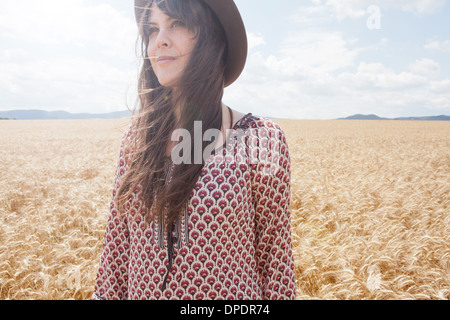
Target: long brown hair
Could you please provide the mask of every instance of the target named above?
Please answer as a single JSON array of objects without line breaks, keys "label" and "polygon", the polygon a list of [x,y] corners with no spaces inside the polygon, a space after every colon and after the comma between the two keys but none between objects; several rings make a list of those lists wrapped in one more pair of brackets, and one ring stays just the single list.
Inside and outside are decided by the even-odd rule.
[{"label": "long brown hair", "polygon": [[[138,83],[139,104],[134,112],[132,129],[134,137],[131,161],[127,174],[123,177],[117,196],[118,205],[124,212],[128,212],[127,203],[129,198],[140,189],[143,203],[148,209],[146,218],[151,219],[155,217],[164,222],[164,209],[167,209],[167,226],[178,218],[190,197],[204,165],[203,158],[201,164],[195,164],[191,155],[191,164],[182,163],[174,166],[170,185],[165,185],[165,153],[173,131],[178,128],[187,129],[191,135],[191,150],[194,150],[194,121],[202,121],[202,136],[207,129],[222,129],[222,110],[221,106],[224,87],[224,75],[227,47],[225,34],[213,12],[201,0],[149,0],[147,9],[156,1],[158,7],[170,17],[183,21],[189,29],[194,31],[197,41],[189,62],[180,80],[175,95],[172,88],[161,86],[151,66],[147,51],[149,40],[146,25],[150,10],[145,10],[140,26],[140,48],[143,60]],[[180,108],[181,116],[180,123],[176,123],[175,108]],[[203,142],[202,151],[206,146],[207,142]],[[157,193],[156,202],[153,196]],[[149,216],[151,207],[153,214]]]}]

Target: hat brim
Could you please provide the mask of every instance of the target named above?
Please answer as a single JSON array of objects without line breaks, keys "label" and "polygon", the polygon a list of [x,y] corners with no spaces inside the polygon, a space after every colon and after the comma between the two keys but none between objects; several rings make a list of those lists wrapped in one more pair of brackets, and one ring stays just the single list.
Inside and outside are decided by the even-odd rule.
[{"label": "hat brim", "polygon": [[[202,1],[214,12],[223,28],[227,39],[228,49],[228,53],[224,75],[225,87],[229,86],[237,80],[241,74],[246,64],[248,49],[248,44],[246,30],[242,18],[236,5],[233,0],[199,0]],[[139,25],[142,15],[149,0],[135,0],[135,8],[136,20]]]}]

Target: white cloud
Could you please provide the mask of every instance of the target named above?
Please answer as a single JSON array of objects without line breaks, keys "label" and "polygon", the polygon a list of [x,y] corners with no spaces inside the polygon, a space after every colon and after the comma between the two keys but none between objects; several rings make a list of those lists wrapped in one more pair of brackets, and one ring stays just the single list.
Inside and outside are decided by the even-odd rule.
[{"label": "white cloud", "polygon": [[413,89],[426,85],[427,81],[425,77],[409,72],[396,73],[392,70],[386,67],[381,63],[367,63],[363,62],[359,65],[356,73],[346,72],[340,74],[338,79],[349,88],[356,88],[358,89],[372,92],[377,91],[400,91],[404,92],[404,90]]},{"label": "white cloud", "polygon": [[128,86],[133,87],[137,68],[134,48],[137,35],[136,23],[125,12],[121,12],[106,2],[102,3],[85,0],[60,1],[56,0],[24,0],[20,1],[0,1],[0,85],[1,109],[41,108],[48,110],[65,110],[73,112],[105,112],[125,109],[125,103],[134,104],[132,98],[127,98]]},{"label": "white cloud", "polygon": [[251,50],[258,46],[265,45],[266,43],[262,35],[261,34],[249,33],[247,34],[248,42],[248,46],[249,50]]},{"label": "white cloud", "polygon": [[326,104],[329,99],[333,99],[342,95],[341,85],[337,82],[336,74],[348,68],[356,66],[356,58],[360,49],[354,49],[355,39],[346,40],[340,32],[328,32],[316,29],[308,29],[289,33],[282,39],[280,49],[272,54],[264,55],[261,51],[253,50],[249,56],[247,65],[242,76],[235,85],[226,90],[225,99],[230,105],[237,106],[241,105],[240,96],[248,97],[245,107],[251,112],[268,116],[281,117],[311,118],[313,113],[316,117],[330,118],[329,110],[319,108],[320,105]]},{"label": "white cloud", "polygon": [[[341,73],[338,77],[339,82],[347,94],[352,97],[353,102],[359,101],[360,103],[364,103],[372,109],[382,110],[383,106],[388,106],[392,109],[399,108],[404,112],[413,107],[432,110],[442,110],[450,108],[450,80],[436,81],[429,80],[436,75],[436,67],[438,67],[434,61],[427,59],[421,59],[410,65],[410,72],[401,72],[397,73],[380,63],[360,63],[356,72],[347,72]],[[389,114],[390,111],[386,108],[384,116],[399,116],[394,113]]]},{"label": "white cloud", "polygon": [[450,53],[450,40],[447,40],[439,41],[435,39],[428,39],[427,44],[424,46],[427,50],[439,52],[445,52]]},{"label": "white cloud", "polygon": [[428,14],[433,13],[444,6],[449,0],[399,0],[393,1],[385,0],[381,2],[386,4],[386,6],[394,8],[400,8],[401,10],[408,11],[418,14]]},{"label": "white cloud", "polygon": [[83,47],[89,47],[93,45],[100,46],[103,52],[113,56],[128,55],[137,35],[135,22],[125,16],[120,12],[108,4],[94,4],[90,1],[82,0],[61,1],[57,0],[24,0],[20,1],[0,1],[0,35],[7,38],[16,39],[22,39],[28,42],[44,45],[53,45],[58,44]]},{"label": "white cloud", "polygon": [[[125,109],[125,103],[127,99],[127,86],[132,86],[133,74],[101,62],[96,62],[80,58],[61,58],[59,59],[43,60],[20,63],[0,63],[2,74],[0,78],[0,94],[3,108],[16,109],[43,108],[47,110],[66,110],[72,112],[106,112]],[[23,100],[18,98],[26,96],[29,105],[25,105]]]},{"label": "white cloud", "polygon": [[450,101],[450,79],[444,79],[446,80],[437,81],[433,81],[430,83],[430,87],[431,93],[437,95],[442,96],[446,96],[448,101]]},{"label": "white cloud", "polygon": [[438,63],[433,60],[424,58],[423,59],[417,60],[413,63],[409,65],[409,67],[410,71],[416,74],[424,76],[429,78],[433,78],[439,75],[440,71],[440,67]]},{"label": "white cloud", "polygon": [[356,113],[377,113],[381,116],[394,117],[409,114],[410,108],[436,110],[443,110],[450,108],[450,81],[433,81],[440,73],[439,64],[433,60],[424,58],[416,60],[409,65],[406,71],[397,72],[381,63],[358,62],[358,54],[365,49],[356,47],[355,40],[347,40],[339,33],[309,29],[296,35],[287,36],[282,42],[282,48],[275,54],[265,56],[260,52],[254,52],[250,55],[248,64],[241,79],[237,83],[226,91],[227,102],[234,106],[241,106],[240,96],[251,97],[246,101],[245,106],[249,112],[277,117],[314,118],[328,119],[347,116]]},{"label": "white cloud", "polygon": [[353,65],[359,50],[349,48],[356,40],[354,39],[346,40],[340,32],[333,31],[309,30],[303,31],[293,32],[284,39],[280,53],[282,59],[292,59],[290,66],[285,66],[285,70],[288,71],[292,68],[312,69],[330,72],[344,68]]},{"label": "white cloud", "polygon": [[382,0],[375,1],[371,0],[310,0],[315,6],[319,5],[329,10],[336,19],[341,20],[346,18],[355,19],[367,16],[367,8],[374,5],[380,8],[381,12],[384,10],[392,10],[390,9],[412,12],[416,14],[426,14],[433,13],[444,6],[449,0]]},{"label": "white cloud", "polygon": [[25,50],[21,49],[5,49],[0,52],[0,61],[10,61],[16,59],[22,59],[27,57],[27,53]]},{"label": "white cloud", "polygon": [[[366,15],[366,10],[369,5],[371,5],[370,1],[360,0],[348,0],[344,1],[340,0],[324,0],[324,6],[328,8],[334,15],[338,20],[342,20],[346,18],[357,19],[355,18],[360,18]],[[319,2],[322,3],[322,1]]]},{"label": "white cloud", "polygon": [[316,5],[312,6],[302,6],[297,9],[289,18],[289,20],[304,27],[313,27],[322,25],[327,22],[328,22],[331,16],[330,12],[328,7],[324,5]]}]

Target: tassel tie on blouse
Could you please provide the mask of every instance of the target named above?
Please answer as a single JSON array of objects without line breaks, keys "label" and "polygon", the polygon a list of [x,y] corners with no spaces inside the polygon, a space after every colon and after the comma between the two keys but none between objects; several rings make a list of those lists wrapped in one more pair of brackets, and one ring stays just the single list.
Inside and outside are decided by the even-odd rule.
[{"label": "tassel tie on blouse", "polygon": [[176,224],[172,223],[169,231],[168,232],[168,243],[167,247],[168,253],[168,259],[169,263],[166,275],[163,282],[161,289],[161,291],[165,291],[167,283],[167,279],[169,275],[173,265],[174,250],[174,246],[178,243],[178,238],[174,235],[175,229],[175,225]]}]

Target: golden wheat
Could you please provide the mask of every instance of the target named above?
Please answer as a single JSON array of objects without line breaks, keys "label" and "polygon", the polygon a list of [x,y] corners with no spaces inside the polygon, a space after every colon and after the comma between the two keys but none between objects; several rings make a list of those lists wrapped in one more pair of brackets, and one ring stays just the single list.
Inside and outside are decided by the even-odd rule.
[{"label": "golden wheat", "polygon": [[[353,121],[308,121],[278,120],[287,136],[291,154],[292,176],[292,229],[298,292],[297,299],[450,299],[450,122]],[[93,291],[102,243],[121,134],[128,120],[4,121],[0,122],[0,180],[0,299],[89,299]]]}]

